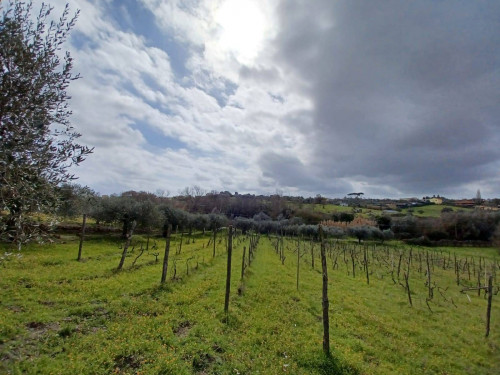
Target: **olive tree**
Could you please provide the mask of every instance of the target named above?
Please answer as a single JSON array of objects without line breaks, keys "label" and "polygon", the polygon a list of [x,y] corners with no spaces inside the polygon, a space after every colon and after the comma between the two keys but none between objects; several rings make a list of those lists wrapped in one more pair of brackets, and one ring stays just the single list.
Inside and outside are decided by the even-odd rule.
[{"label": "olive tree", "polygon": [[70,82],[80,77],[72,73],[73,61],[68,51],[61,57],[61,49],[76,21],[78,12],[70,18],[68,5],[57,22],[48,22],[52,8],[43,3],[36,19],[31,16],[32,4],[12,0],[1,3],[0,34],[0,214],[0,236],[16,243],[19,251],[23,242],[42,238],[45,232],[44,227],[30,219],[31,212],[54,211],[58,204],[57,186],[74,178],[69,168],[82,162],[93,150],[76,142],[80,135],[71,124],[67,89]]}]

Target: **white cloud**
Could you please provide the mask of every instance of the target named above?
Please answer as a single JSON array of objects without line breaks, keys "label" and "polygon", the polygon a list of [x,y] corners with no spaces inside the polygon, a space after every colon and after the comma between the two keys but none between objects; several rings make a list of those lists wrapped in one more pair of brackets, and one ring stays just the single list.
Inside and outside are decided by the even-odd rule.
[{"label": "white cloud", "polygon": [[[87,184],[105,193],[134,189],[154,190],[161,188],[176,191],[184,186],[197,183],[200,176],[207,189],[237,189],[241,191],[260,191],[259,180],[262,174],[257,162],[264,151],[278,149],[299,155],[303,154],[298,130],[289,129],[284,119],[299,108],[307,109],[311,104],[288,92],[279,83],[239,81],[240,65],[235,59],[211,56],[210,38],[215,31],[212,18],[215,7],[200,3],[196,9],[189,9],[179,3],[158,3],[146,0],[146,6],[157,7],[155,15],[165,34],[172,33],[190,48],[191,57],[185,65],[190,75],[187,80],[177,80],[171,66],[171,58],[165,50],[150,46],[145,38],[130,31],[120,30],[103,4],[80,1],[75,4],[83,10],[74,33],[76,42],[84,35],[84,43],[72,47],[76,70],[84,77],[71,85],[73,121],[83,136],[81,141],[95,147],[95,153],[74,171],[81,176],[81,183]],[[163,149],[150,145],[145,127],[180,141],[187,146],[179,148],[168,145]],[[197,48],[205,45],[205,50]]]},{"label": "white cloud", "polygon": [[[247,11],[243,14],[230,2],[201,0],[179,1],[141,0],[141,5],[150,11],[156,25],[140,25],[158,29],[147,36],[135,25],[130,3],[114,7],[113,2],[77,0],[71,5],[81,10],[70,48],[75,59],[75,72],[80,72],[83,78],[70,85],[74,125],[83,134],[82,142],[96,147],[93,155],[75,170],[81,181],[104,193],[133,189],[155,191],[158,187],[174,192],[188,185],[198,184],[207,189],[267,192],[282,189],[299,194],[334,193],[353,187],[380,195],[396,195],[413,185],[406,175],[418,166],[419,155],[411,141],[428,133],[420,124],[427,118],[436,119],[439,111],[444,121],[454,109],[450,107],[432,113],[426,109],[444,93],[436,89],[426,95],[401,95],[398,86],[409,83],[392,81],[392,72],[377,60],[363,63],[375,67],[377,72],[393,86],[377,95],[371,95],[380,85],[370,81],[363,64],[355,59],[359,51],[347,32],[343,33],[330,8],[320,2],[299,6],[292,2],[246,1]],[[464,91],[483,93],[486,89],[493,98],[499,87],[487,83],[491,77],[482,77],[466,88],[461,86],[446,95],[455,95],[448,101],[468,105],[472,114],[477,108],[473,100],[463,101]],[[397,170],[396,161],[382,157],[379,148],[387,149],[390,143],[407,150],[415,159],[405,164],[408,170],[401,174],[387,175],[385,169]],[[495,151],[485,148],[474,162],[469,152],[461,159],[493,172],[497,161],[483,166],[484,155]],[[377,163],[373,176],[362,172],[369,163]],[[427,153],[441,157],[439,148],[432,148],[429,138]],[[361,72],[354,77],[341,73],[348,68]],[[56,13],[63,9],[64,1],[56,0]],[[495,106],[494,98],[488,101],[482,96],[482,104]],[[403,175],[408,181],[398,185],[398,178]],[[318,21],[314,27],[306,27],[313,18]],[[254,35],[244,34],[254,25]],[[347,37],[346,47],[337,38]],[[296,181],[299,174],[309,181]],[[458,131],[456,137],[470,136]],[[330,57],[332,47],[338,54]],[[494,128],[496,119],[488,119]],[[120,24],[117,17],[125,17]],[[449,128],[441,128],[444,135]],[[486,118],[493,112],[485,111]],[[401,67],[394,63],[393,70]]]}]

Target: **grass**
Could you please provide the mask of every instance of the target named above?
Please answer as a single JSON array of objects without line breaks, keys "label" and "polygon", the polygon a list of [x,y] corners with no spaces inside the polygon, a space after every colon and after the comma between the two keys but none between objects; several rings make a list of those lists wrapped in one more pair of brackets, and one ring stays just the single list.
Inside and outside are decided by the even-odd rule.
[{"label": "grass", "polygon": [[[474,209],[469,208],[464,208],[447,205],[427,205],[418,207],[402,209],[400,213],[405,214],[411,212],[414,216],[421,217],[440,217],[442,209],[446,207],[451,209],[455,212],[468,212]],[[348,207],[330,204],[303,204],[303,208],[307,208],[317,212],[328,214],[332,214],[335,212],[347,212],[351,213],[353,211],[353,207]],[[383,210],[379,210],[371,208],[357,208],[357,210],[362,210],[356,214],[366,218],[368,218],[373,215],[378,216],[382,214]]]},{"label": "grass", "polygon": [[456,212],[469,212],[474,209],[468,208],[464,208],[447,205],[427,205],[425,206],[417,207],[405,209],[402,210],[402,213],[408,213],[410,209],[410,211],[414,216],[423,217],[440,217],[442,212],[443,208],[449,208]]},{"label": "grass", "polygon": [[[296,241],[285,240],[285,265],[281,262],[268,238],[262,237],[254,260],[248,268],[242,284],[240,277],[243,246],[248,247],[248,240],[242,236],[235,240],[229,316],[223,314],[226,267],[225,241],[218,242],[216,258],[212,258],[212,247],[207,247],[208,238],[197,235],[194,243],[184,243],[180,254],[175,254],[179,241],[176,237],[172,243],[168,283],[160,287],[161,259],[156,264],[154,256],[145,254],[131,267],[132,260],[138,255],[138,242],[145,238],[135,237],[136,247],[127,259],[124,271],[116,272],[121,252],[119,238],[91,237],[84,245],[84,262],[75,262],[79,242],[76,237],[64,236],[58,244],[28,246],[23,252],[23,258],[11,257],[1,265],[0,288],[0,373],[23,374],[111,374],[257,374],[497,374],[500,369],[500,301],[497,295],[493,299],[491,337],[484,339],[486,300],[475,293],[461,294],[452,269],[443,270],[436,266],[433,276],[440,287],[446,288],[446,301],[438,295],[431,303],[432,312],[426,307],[425,276],[413,269],[411,281],[414,307],[409,307],[405,290],[392,282],[385,269],[372,258],[373,268],[369,286],[362,270],[357,266],[356,278],[352,276],[349,263],[344,265],[342,248],[331,249],[338,254],[338,269],[332,269],[333,259],[329,260],[329,290],[332,357],[322,354],[321,279],[318,244],[314,245],[315,269],[311,268],[310,243],[302,243],[301,252],[299,290],[296,286]],[[459,248],[456,256],[485,255],[490,262],[499,254],[493,249]],[[376,250],[382,252],[403,250],[408,255],[408,248],[395,243]],[[164,239],[156,239],[159,253],[163,254]],[[177,265],[176,278],[172,280],[174,259]],[[435,251],[436,259],[449,249]]]},{"label": "grass", "polygon": [[[303,204],[303,208],[306,208],[316,212],[320,212],[324,214],[343,213],[341,212],[353,213],[353,207],[336,205],[332,204],[310,204]],[[365,208],[356,208],[356,215],[365,218],[370,218],[371,214],[376,216],[378,215],[383,211]]]}]

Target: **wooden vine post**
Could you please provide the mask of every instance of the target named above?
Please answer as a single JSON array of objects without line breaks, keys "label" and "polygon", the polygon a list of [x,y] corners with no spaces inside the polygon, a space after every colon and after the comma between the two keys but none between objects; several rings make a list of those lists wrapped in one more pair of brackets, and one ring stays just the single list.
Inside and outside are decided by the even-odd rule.
[{"label": "wooden vine post", "polygon": [[329,311],[328,288],[328,283],[327,266],[325,246],[323,231],[321,224],[318,229],[321,243],[321,251],[322,273],[322,297],[323,319],[323,326],[324,330],[323,339],[323,350],[326,355],[330,355],[329,327]]},{"label": "wooden vine post", "polygon": [[214,226],[213,233],[213,258],[215,258],[216,252],[216,236],[217,230]]},{"label": "wooden vine post", "polygon": [[167,229],[166,240],[165,250],[163,262],[163,266],[162,273],[161,282],[162,284],[166,281],[168,268],[168,263],[170,248],[170,239],[172,230],[172,226],[173,225],[169,224]]},{"label": "wooden vine post", "polygon": [[492,306],[493,288],[493,275],[490,274],[488,280],[488,285],[486,286],[478,286],[476,289],[475,287],[462,289],[461,292],[463,293],[470,290],[478,290],[479,295],[481,291],[481,290],[485,290],[487,294],[488,297],[487,301],[486,324],[486,328],[485,337],[488,337],[490,332],[491,310]]},{"label": "wooden vine post", "polygon": [[428,294],[428,298],[429,300],[433,298],[433,290],[431,284],[431,273],[429,259],[429,253],[428,250],[426,255],[427,271],[427,278]]},{"label": "wooden vine post", "polygon": [[311,265],[313,269],[315,268],[314,261],[314,243],[315,242],[311,241]]},{"label": "wooden vine post", "polygon": [[83,219],[81,232],[80,236],[79,249],[77,259],[77,261],[80,261],[81,259],[82,250],[83,246],[85,232],[86,226],[86,221],[87,215],[85,214],[83,214]]},{"label": "wooden vine post", "polygon": [[177,254],[180,254],[182,249],[183,239],[183,232],[181,232],[181,234],[179,246]]},{"label": "wooden vine post", "polygon": [[225,300],[224,311],[226,315],[228,314],[229,302],[230,289],[231,273],[231,268],[232,246],[232,238],[233,230],[232,226],[229,226],[228,230],[227,263],[227,272],[226,283]]},{"label": "wooden vine post", "polygon": [[493,291],[493,275],[490,275],[489,277],[487,290],[488,294],[487,314],[486,319],[487,317],[486,324],[486,330],[485,337],[489,337],[490,328],[491,310]]},{"label": "wooden vine post", "polygon": [[366,247],[364,249],[364,261],[365,265],[366,275],[367,284],[369,285],[369,276],[368,259],[368,253]]},{"label": "wooden vine post", "polygon": [[299,289],[299,281],[300,263],[300,243],[298,243],[297,248],[297,261],[296,278],[296,287],[298,291]]},{"label": "wooden vine post", "polygon": [[245,261],[246,251],[246,247],[244,247],[243,250],[242,262],[241,273],[241,280],[243,280],[245,267]]}]

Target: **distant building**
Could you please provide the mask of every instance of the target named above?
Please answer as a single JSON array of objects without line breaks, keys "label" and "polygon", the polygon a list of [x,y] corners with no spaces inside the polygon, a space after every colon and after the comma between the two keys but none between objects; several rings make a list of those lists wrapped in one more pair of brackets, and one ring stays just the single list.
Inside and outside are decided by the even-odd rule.
[{"label": "distant building", "polygon": [[440,197],[433,197],[429,199],[430,202],[435,204],[437,205],[441,205],[443,203],[443,199]]},{"label": "distant building", "polygon": [[427,203],[432,203],[437,205],[441,205],[443,202],[443,198],[439,196],[433,195],[432,197],[424,196],[422,200]]},{"label": "distant building", "polygon": [[492,211],[499,211],[500,209],[500,207],[486,206],[483,205],[476,207],[481,210]]},{"label": "distant building", "polygon": [[453,202],[455,206],[469,208],[475,207],[476,203],[476,201],[471,199],[464,199],[462,200],[456,200]]}]

